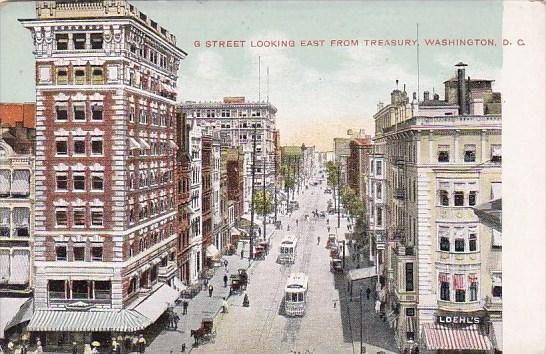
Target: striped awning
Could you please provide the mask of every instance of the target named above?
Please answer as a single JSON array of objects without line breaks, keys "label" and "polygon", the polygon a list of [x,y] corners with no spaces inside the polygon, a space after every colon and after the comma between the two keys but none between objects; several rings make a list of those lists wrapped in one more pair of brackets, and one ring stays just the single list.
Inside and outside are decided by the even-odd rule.
[{"label": "striped awning", "polygon": [[415,317],[406,317],[406,332],[415,333],[416,331],[416,321]]},{"label": "striped awning", "polygon": [[35,332],[133,332],[142,330],[152,323],[150,320],[138,312],[130,310],[104,310],[74,311],[36,310],[27,327],[28,331]]},{"label": "striped awning", "polygon": [[448,327],[437,324],[425,324],[423,327],[424,338],[427,349],[432,350],[463,350],[486,351],[492,349],[492,345],[489,339],[477,325],[473,325],[464,327]]},{"label": "striped awning", "polygon": [[134,307],[134,311],[138,312],[147,318],[154,322],[166,311],[169,306],[174,305],[176,300],[179,296],[179,292],[174,289],[168,285],[164,284],[145,299]]}]

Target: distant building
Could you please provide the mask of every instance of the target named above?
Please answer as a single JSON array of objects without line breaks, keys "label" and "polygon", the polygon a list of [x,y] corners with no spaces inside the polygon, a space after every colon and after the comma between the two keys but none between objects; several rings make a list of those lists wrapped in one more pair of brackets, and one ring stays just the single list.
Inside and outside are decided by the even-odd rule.
[{"label": "distant building", "polygon": [[34,239],[34,225],[35,194],[34,185],[35,173],[34,155],[35,125],[34,118],[35,104],[0,104],[0,307],[2,313],[0,317],[0,341],[21,330],[22,326],[28,322],[32,313],[32,292],[33,286],[32,273],[32,255]]},{"label": "distant building", "polygon": [[266,186],[272,186],[274,178],[273,169],[269,168],[265,171],[261,171],[264,158],[267,166],[272,166],[274,162],[275,147],[274,142],[276,127],[276,120],[275,116],[277,109],[269,102],[249,102],[243,97],[225,97],[222,102],[197,102],[188,101],[181,105],[182,111],[187,114],[188,119],[194,120],[199,125],[209,125],[220,131],[221,143],[236,147],[241,146],[245,155],[245,174],[244,207],[245,213],[249,212],[252,185],[251,178],[252,153],[253,149],[253,136],[256,135],[256,171],[255,186],[261,186],[264,172],[266,176]]},{"label": "distant building", "polygon": [[493,332],[488,332],[493,307],[497,317],[502,301],[500,282],[500,260],[499,241],[491,229],[481,224],[472,209],[477,205],[500,197],[501,183],[501,134],[500,93],[492,92],[492,80],[476,80],[465,77],[465,63],[457,66],[457,78],[445,82],[446,95],[443,99],[424,91],[423,99],[419,103],[416,96],[410,101],[405,91],[395,90],[391,92],[391,103],[379,109],[374,118],[376,126],[375,153],[384,160],[384,195],[387,248],[379,279],[378,294],[389,323],[396,329],[396,338],[401,350],[414,348],[418,344],[421,350],[459,350],[463,341],[465,349],[479,354],[492,351]]}]

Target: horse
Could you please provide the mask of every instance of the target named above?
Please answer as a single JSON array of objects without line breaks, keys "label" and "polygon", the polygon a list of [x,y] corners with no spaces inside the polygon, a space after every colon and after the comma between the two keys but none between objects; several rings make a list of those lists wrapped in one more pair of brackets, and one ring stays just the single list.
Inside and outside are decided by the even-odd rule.
[{"label": "horse", "polygon": [[194,338],[195,342],[194,343],[195,346],[198,346],[200,340],[204,337],[207,332],[206,328],[202,327],[201,327],[196,330],[190,330],[190,336]]}]

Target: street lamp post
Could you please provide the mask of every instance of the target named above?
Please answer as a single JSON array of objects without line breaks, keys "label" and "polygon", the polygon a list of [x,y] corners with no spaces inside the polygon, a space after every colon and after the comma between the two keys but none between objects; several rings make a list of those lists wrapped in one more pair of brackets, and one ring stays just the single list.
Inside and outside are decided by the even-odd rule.
[{"label": "street lamp post", "polygon": [[256,127],[256,123],[254,123],[253,138],[253,151],[252,155],[251,178],[251,219],[250,230],[249,253],[249,265],[253,257],[253,246],[254,224],[254,208],[255,184],[255,173],[256,151],[256,134],[257,132]]},{"label": "street lamp post", "polygon": [[337,212],[338,216],[337,221],[337,227],[340,228],[340,192],[341,194],[340,187],[340,169],[341,167],[338,163],[337,168],[337,187],[338,191],[337,196],[337,205],[338,209]]},{"label": "street lamp post", "polygon": [[360,290],[360,295],[359,293],[360,299],[360,354],[364,354],[366,351],[363,340],[363,288],[361,285]]}]

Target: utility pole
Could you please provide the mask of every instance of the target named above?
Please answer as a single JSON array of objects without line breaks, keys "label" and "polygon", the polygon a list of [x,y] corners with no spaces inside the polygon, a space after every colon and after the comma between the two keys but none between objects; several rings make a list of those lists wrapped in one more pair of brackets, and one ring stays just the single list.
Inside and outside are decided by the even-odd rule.
[{"label": "utility pole", "polygon": [[338,216],[337,220],[337,224],[338,230],[340,227],[340,164],[337,164],[337,187],[338,191],[337,196],[337,206],[338,210],[337,211]]},{"label": "utility pole", "polygon": [[276,225],[277,219],[277,211],[278,207],[277,202],[277,154],[275,151],[274,160],[275,165],[274,168],[274,189],[275,193],[274,198],[275,207],[274,216],[275,223]]},{"label": "utility pole", "polygon": [[266,240],[266,220],[267,214],[266,195],[266,172],[265,174],[266,168],[266,160],[264,157],[263,164],[263,171],[262,169],[263,175],[263,190],[262,188],[263,194],[263,208],[264,206],[263,215],[263,222],[264,240]]},{"label": "utility pole", "polygon": [[255,173],[256,151],[256,134],[257,132],[256,127],[256,123],[254,123],[253,138],[253,151],[252,155],[251,178],[251,223],[250,227],[249,258],[249,265],[253,257],[253,247],[254,225],[254,219],[255,209],[253,204],[254,200],[255,192]]},{"label": "utility pole", "polygon": [[360,290],[360,354],[364,354],[366,351],[365,352],[365,347],[363,341],[363,288],[361,285]]}]

